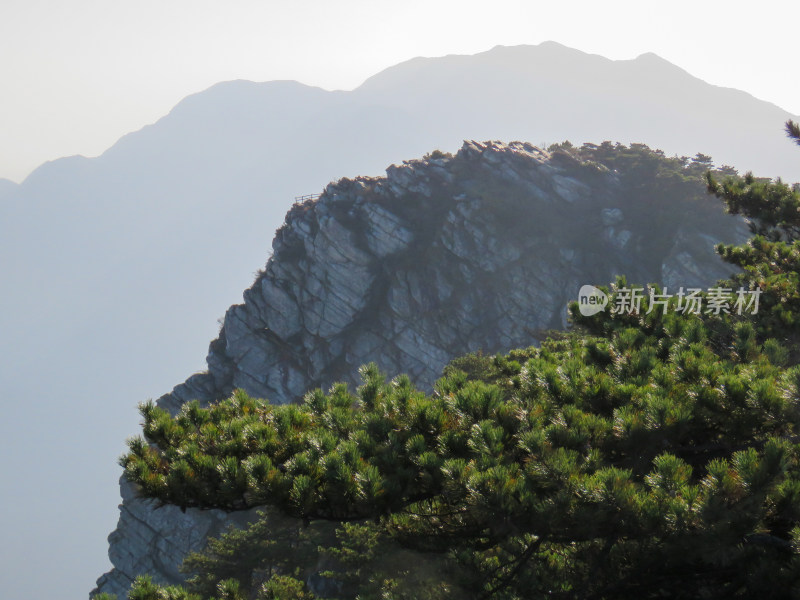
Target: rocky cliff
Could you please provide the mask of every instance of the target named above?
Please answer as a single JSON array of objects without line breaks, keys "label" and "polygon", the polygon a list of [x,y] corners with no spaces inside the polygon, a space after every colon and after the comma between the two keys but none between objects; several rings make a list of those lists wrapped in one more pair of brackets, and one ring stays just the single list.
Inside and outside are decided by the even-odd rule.
[{"label": "rocky cliff", "polygon": [[[226,397],[237,387],[279,403],[299,399],[307,390],[341,380],[354,382],[358,365],[373,360],[390,375],[407,372],[418,385],[429,386],[451,358],[475,350],[491,352],[538,343],[549,329],[566,327],[566,305],[584,283],[607,283],[620,273],[637,282],[660,282],[676,292],[678,287],[706,287],[731,271],[712,250],[717,241],[741,241],[748,233],[742,221],[723,214],[722,207],[705,195],[700,177],[705,163],[665,157],[642,146],[562,146],[549,153],[526,143],[466,142],[455,156],[437,153],[387,169],[386,177],[345,179],[329,184],[319,198],[293,206],[273,241],[273,256],[244,295],[244,303],[229,308],[218,338],[210,344],[207,372],[195,374],[157,402],[172,411],[191,398],[211,402]],[[218,511],[177,510],[137,499],[131,487],[123,480],[121,514],[117,530],[109,538],[113,570],[99,578],[98,590],[124,595],[135,574],[149,573],[162,582],[180,582],[179,564],[187,552],[201,548],[206,538],[248,515],[231,516]]]}]

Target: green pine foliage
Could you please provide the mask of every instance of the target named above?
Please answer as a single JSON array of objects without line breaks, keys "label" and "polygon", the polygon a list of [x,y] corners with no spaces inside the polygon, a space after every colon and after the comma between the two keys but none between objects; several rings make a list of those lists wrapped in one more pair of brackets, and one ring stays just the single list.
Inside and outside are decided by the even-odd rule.
[{"label": "green pine foliage", "polygon": [[724,199],[731,212],[748,217],[754,236],[743,246],[720,245],[717,250],[724,259],[743,270],[731,280],[734,286],[761,290],[759,311],[752,320],[760,337],[775,337],[789,347],[794,349],[792,359],[795,363],[800,357],[796,349],[800,346],[800,196],[796,187],[791,187],[781,182],[758,180],[748,173],[744,178],[728,178],[719,183],[713,176],[708,175],[708,187],[711,192]]},{"label": "green pine foliage", "polygon": [[[319,545],[335,543],[335,522],[320,520],[308,523],[266,506],[254,522],[242,529],[233,529],[219,538],[212,538],[203,552],[190,554],[184,561],[183,570],[190,575],[190,588],[205,598],[214,596],[220,581],[235,579],[240,583],[240,593],[249,598],[266,585],[275,592],[276,586],[287,585],[286,577],[304,579],[314,574],[309,565],[316,565],[319,558]],[[273,584],[268,582],[277,577]]]},{"label": "green pine foliage", "polygon": [[[799,423],[800,368],[783,369],[759,351],[743,360],[719,357],[703,338],[701,325],[687,318],[672,335],[659,338],[633,328],[620,329],[608,337],[574,336],[494,359],[483,381],[453,369],[429,397],[415,390],[404,376],[388,383],[372,364],[363,369],[364,384],[353,396],[340,386],[310,393],[302,406],[274,406],[238,395],[206,410],[192,405],[174,419],[152,406],[144,406],[146,440],[133,441],[125,470],[152,497],[181,506],[240,508],[268,504],[301,521],[373,522],[381,526],[371,533],[387,536],[402,547],[444,556],[467,588],[514,598],[559,587],[564,594],[658,594],[663,582],[680,575],[685,598],[700,590],[731,595],[742,589],[752,593],[764,586],[788,592],[797,582],[794,530],[800,481],[798,446],[792,442]],[[360,582],[364,574],[348,571],[346,543],[328,553],[345,566],[343,583]],[[352,552],[370,562],[369,539]],[[345,528],[346,542],[365,530]],[[213,473],[197,484],[191,473]],[[268,564],[280,571],[279,558]]]},{"label": "green pine foliage", "polygon": [[[153,583],[149,576],[139,576],[134,581],[131,588],[128,593],[128,600],[201,600],[200,596],[190,593],[181,587],[173,586],[161,586]],[[94,600],[116,600],[116,596],[104,593],[94,597]]]},{"label": "green pine foliage", "polygon": [[[150,599],[329,598],[708,598],[800,598],[800,281],[800,195],[788,185],[729,174],[721,182],[709,175],[708,186],[734,212],[750,218],[755,236],[746,245],[719,247],[722,257],[743,269],[725,287],[762,290],[758,314],[688,313],[650,309],[646,294],[639,314],[604,313],[584,318],[572,304],[573,332],[555,335],[541,346],[494,356],[475,354],[452,361],[430,395],[417,390],[405,375],[388,381],[373,363],[361,368],[362,385],[354,392],[342,384],[308,393],[302,404],[277,406],[238,391],[229,399],[206,408],[190,402],[174,418],[151,403],[142,405],[143,436],[132,440],[121,464],[143,496],[182,507],[237,509],[266,507],[260,518],[243,530],[232,530],[186,561],[184,568],[193,575],[186,590],[157,587],[144,577],[135,582],[130,599]],[[697,175],[709,167],[708,156],[676,160]],[[601,161],[625,160],[603,145],[589,149]],[[621,278],[607,290],[613,303],[628,282]]]}]

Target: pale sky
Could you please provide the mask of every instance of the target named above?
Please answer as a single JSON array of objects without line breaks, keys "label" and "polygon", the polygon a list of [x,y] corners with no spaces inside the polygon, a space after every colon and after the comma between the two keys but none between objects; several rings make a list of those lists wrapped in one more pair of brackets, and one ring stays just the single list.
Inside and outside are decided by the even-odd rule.
[{"label": "pale sky", "polygon": [[281,2],[249,0],[141,0],[134,2],[115,0],[1,0],[0,17],[0,176],[18,181],[44,161],[71,154],[98,155],[124,134],[164,116],[180,99],[220,81],[240,78],[257,81],[292,79],[327,89],[352,89],[370,75],[412,57],[476,53],[500,45],[535,44],[548,40],[614,59],[629,59],[647,51],[656,53],[710,83],[742,89],[796,114],[800,113],[800,84],[795,74],[797,47],[790,30],[800,16],[800,4],[785,2],[609,0],[546,2],[519,0],[470,1],[295,0]]}]

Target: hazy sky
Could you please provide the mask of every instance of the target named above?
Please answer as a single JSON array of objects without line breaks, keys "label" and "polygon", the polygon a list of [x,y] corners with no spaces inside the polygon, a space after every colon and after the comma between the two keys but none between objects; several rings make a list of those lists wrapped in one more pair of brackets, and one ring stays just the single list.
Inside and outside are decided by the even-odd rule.
[{"label": "hazy sky", "polygon": [[537,2],[533,0],[456,1],[296,0],[282,2],[247,0],[141,0],[134,2],[115,0],[1,0],[0,17],[0,176],[19,181],[43,161],[71,154],[98,155],[123,135],[161,117],[182,98],[222,80],[242,78],[253,80],[292,79],[329,89],[351,89],[379,70],[415,56],[476,53],[498,45],[535,44],[549,40],[614,59],[630,59],[646,51],[656,53],[710,83],[742,89],[797,114],[800,110],[800,80],[794,76],[798,50],[790,29],[800,16],[800,4],[767,0],[759,2],[655,0]]}]

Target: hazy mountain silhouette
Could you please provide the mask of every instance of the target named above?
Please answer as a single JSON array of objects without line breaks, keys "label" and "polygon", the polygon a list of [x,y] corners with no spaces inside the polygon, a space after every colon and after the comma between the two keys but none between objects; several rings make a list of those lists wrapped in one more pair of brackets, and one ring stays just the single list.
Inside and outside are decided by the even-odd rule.
[{"label": "hazy mountain silhouette", "polygon": [[0,178],[0,199],[8,195],[17,188],[17,184],[14,182],[6,179]]},{"label": "hazy mountain silhouette", "polygon": [[452,136],[478,139],[519,137],[533,141],[598,141],[643,142],[672,154],[710,154],[718,165],[729,164],[769,176],[782,175],[793,180],[800,178],[800,167],[782,137],[782,122],[791,115],[781,109],[741,91],[709,85],[650,52],[628,61],[613,61],[549,42],[536,46],[501,47],[473,56],[449,56],[437,59],[415,59],[389,69],[367,80],[354,94],[411,113],[431,131],[439,132],[441,145],[450,145]]},{"label": "hazy mountain silhouette", "polygon": [[[800,179],[800,169],[781,128],[789,113],[740,91],[711,86],[650,53],[629,61],[612,61],[547,42],[538,46],[501,47],[476,55],[412,60],[383,71],[352,92],[330,92],[292,82],[227,82],[185,99],[160,121],[124,137],[98,158],[69,157],[44,164],[19,185],[0,179],[0,342],[3,420],[0,425],[0,451],[5,458],[0,469],[3,485],[0,525],[6,536],[2,557],[13,597],[84,597],[105,567],[106,536],[115,526],[118,496],[116,459],[125,437],[136,432],[136,402],[161,395],[193,370],[203,368],[206,345],[216,334],[214,320],[239,298],[267,257],[273,235],[295,195],[316,192],[337,177],[379,174],[386,165],[438,148],[455,151],[464,139],[594,142],[642,142],[671,154],[711,154],[717,163],[793,180]],[[45,563],[49,577],[34,575]]]}]

